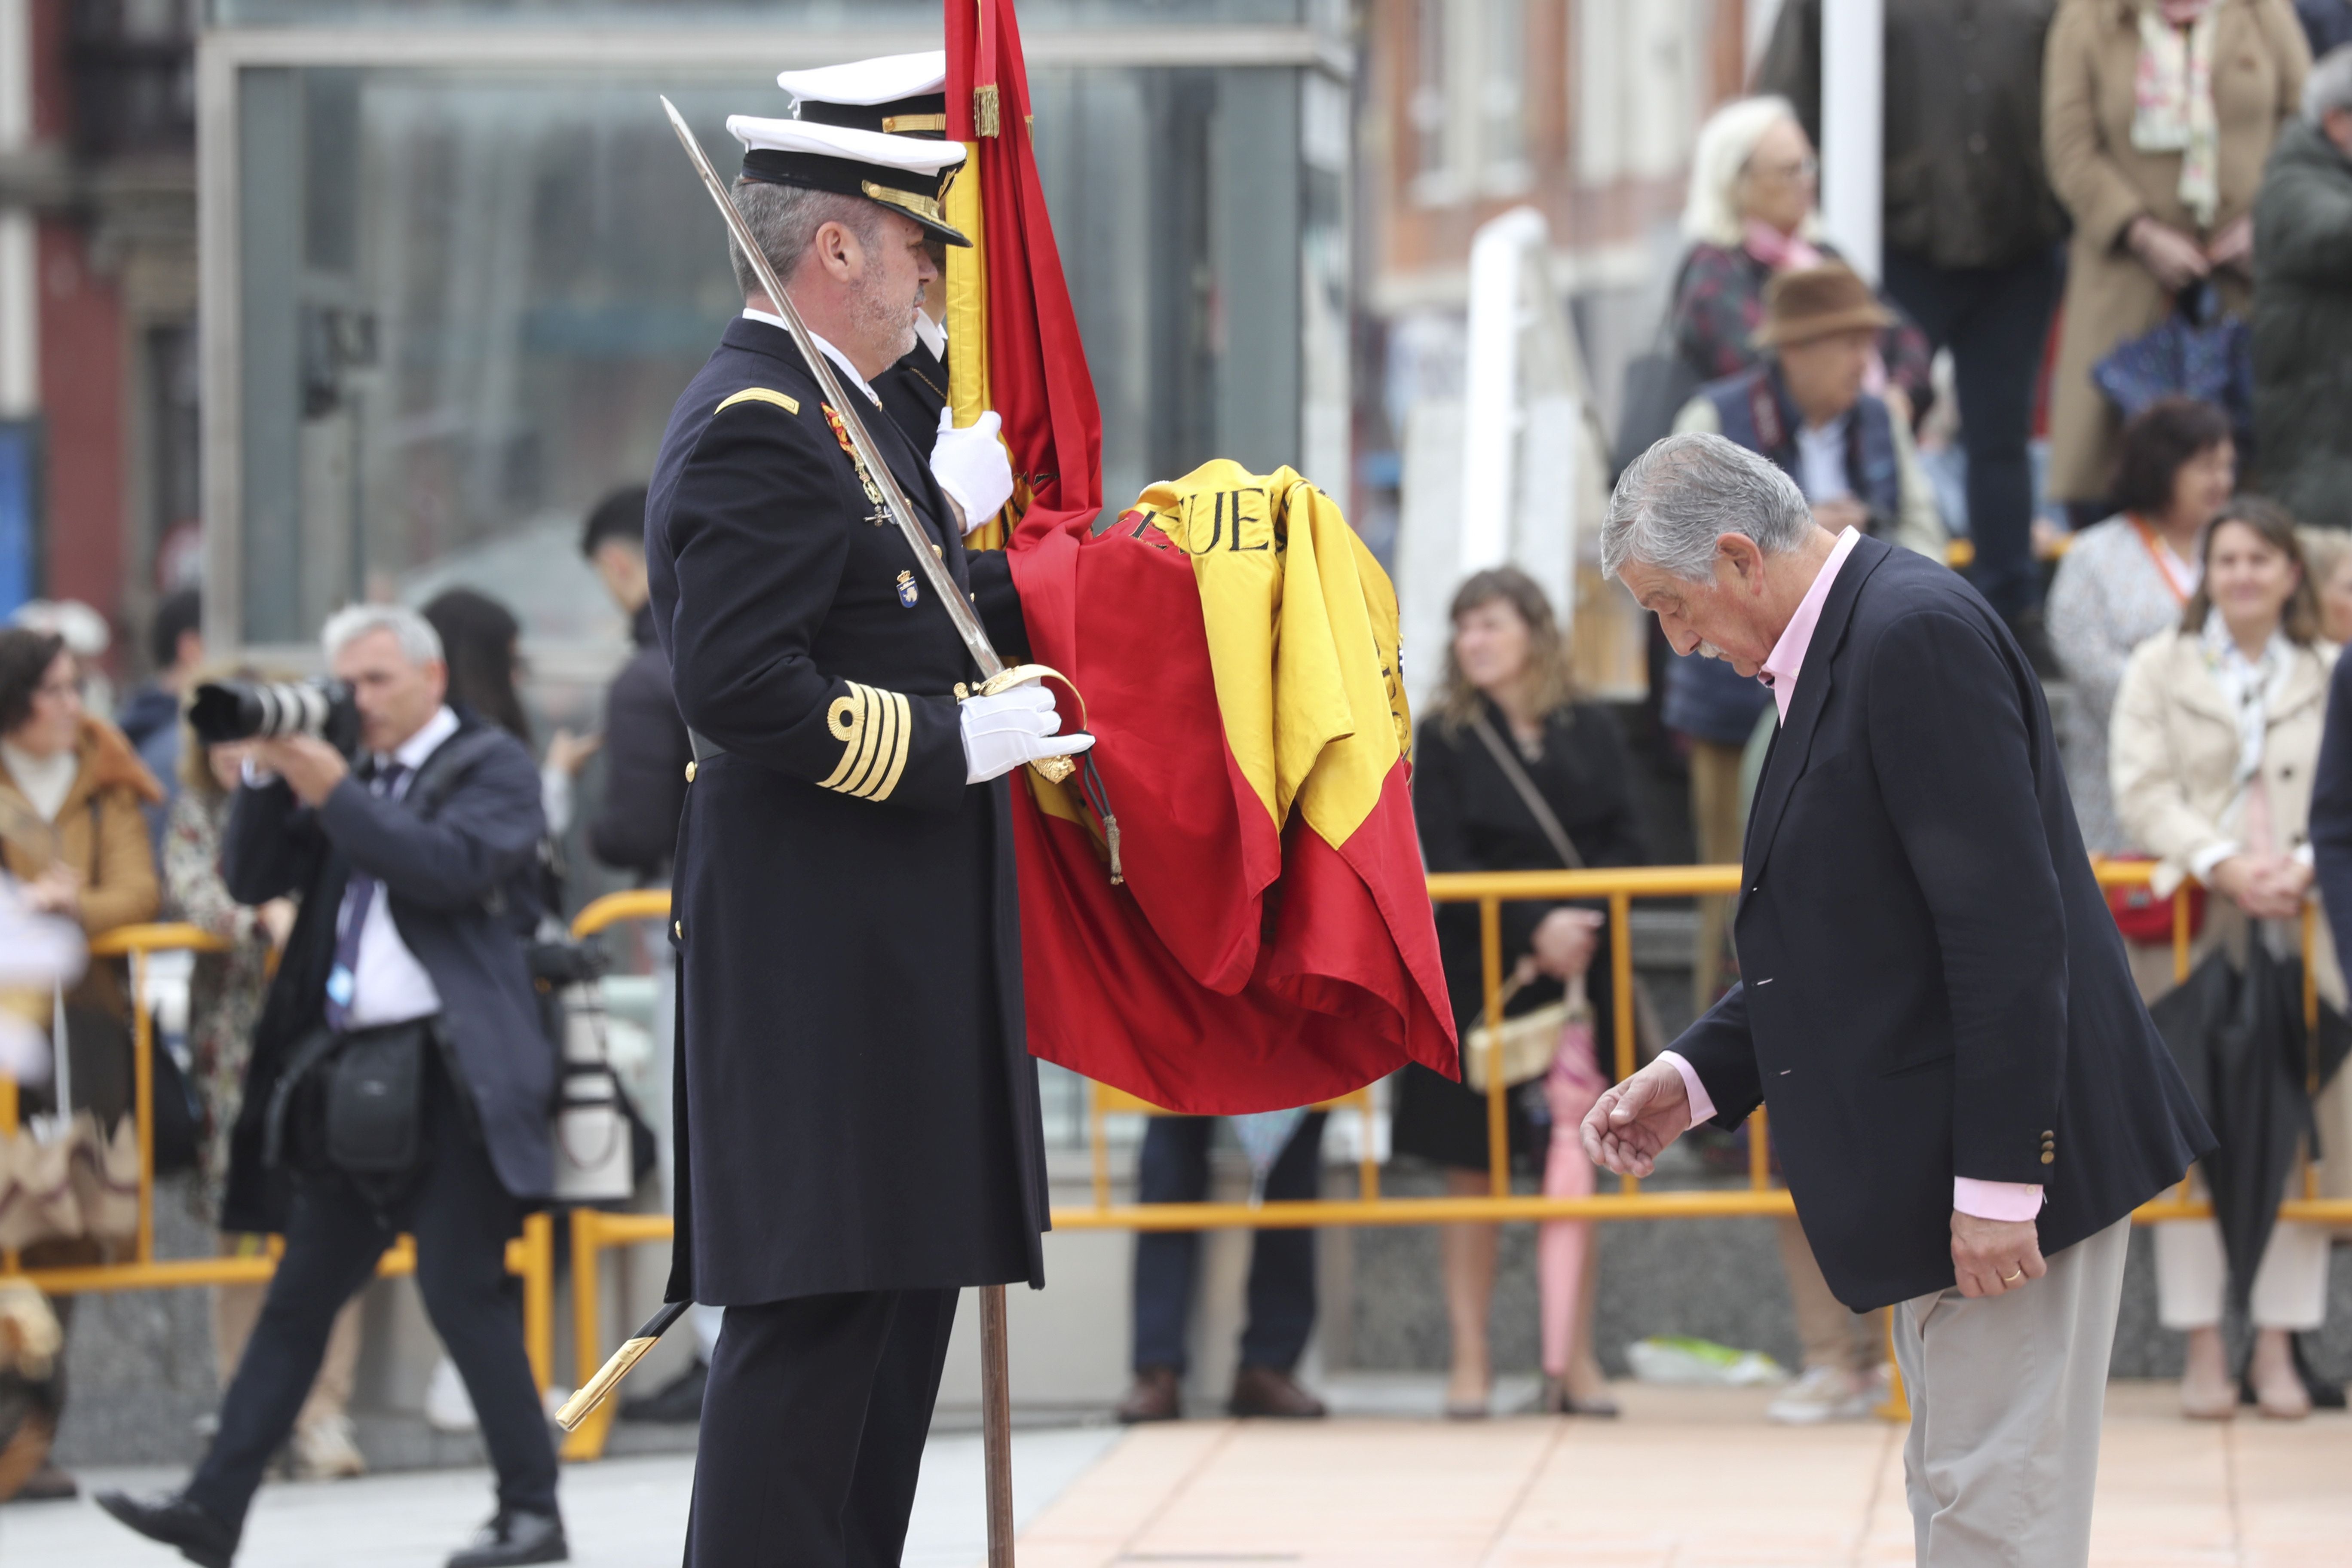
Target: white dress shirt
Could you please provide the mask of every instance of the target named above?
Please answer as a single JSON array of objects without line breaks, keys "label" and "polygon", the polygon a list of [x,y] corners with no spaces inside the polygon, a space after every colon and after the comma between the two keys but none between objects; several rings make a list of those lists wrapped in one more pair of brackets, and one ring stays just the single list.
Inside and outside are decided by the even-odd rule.
[{"label": "white dress shirt", "polygon": [[[347,917],[363,920],[354,966],[348,1026],[354,1030],[407,1021],[438,1013],[443,1005],[430,975],[402,940],[381,884],[364,911],[344,911]],[[402,798],[425,760],[458,730],[458,720],[446,704],[388,759],[379,754],[374,760],[379,772],[390,762],[397,762],[406,770],[395,783],[391,796]]]},{"label": "white dress shirt", "polygon": [[1795,437],[1798,450],[1797,479],[1808,501],[1814,505],[1852,495],[1847,471],[1847,429],[1853,416],[1851,410],[1818,426],[1801,424]]}]

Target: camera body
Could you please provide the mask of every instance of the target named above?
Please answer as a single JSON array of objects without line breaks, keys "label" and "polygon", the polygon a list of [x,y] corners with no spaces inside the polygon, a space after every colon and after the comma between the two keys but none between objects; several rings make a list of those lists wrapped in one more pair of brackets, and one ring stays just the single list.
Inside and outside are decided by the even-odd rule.
[{"label": "camera body", "polygon": [[207,745],[306,735],[324,741],[347,758],[356,755],[362,725],[349,685],[329,678],[291,682],[226,681],[203,683],[196,689],[188,719],[198,738]]}]

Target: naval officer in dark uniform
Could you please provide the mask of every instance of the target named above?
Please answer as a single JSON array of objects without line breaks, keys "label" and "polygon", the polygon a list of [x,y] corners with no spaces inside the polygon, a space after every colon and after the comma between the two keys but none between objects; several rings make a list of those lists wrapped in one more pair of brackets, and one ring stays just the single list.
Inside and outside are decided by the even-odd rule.
[{"label": "naval officer in dark uniform", "polygon": [[[944,414],[950,400],[949,344],[944,324],[944,285],[936,281],[927,289],[912,348],[872,382],[882,405],[917,448],[931,458],[935,472],[964,508],[970,529],[984,524],[1003,503],[974,504],[974,498],[957,493],[965,462],[987,472],[1000,424],[992,410],[960,431]],[[794,117],[802,121],[934,140],[945,139],[945,52],[933,50],[779,74],[778,84],[794,96]],[[934,235],[928,243],[934,268],[945,276],[945,241]]]},{"label": "naval officer in dark uniform", "polygon": [[[742,257],[736,258],[748,307],[677,402],[649,489],[646,528],[651,604],[697,755],[677,843],[673,933],[679,959],[677,1237],[670,1294],[726,1308],[706,1394],[686,1557],[689,1566],[897,1563],[960,1287],[1041,1280],[1040,1239],[1047,1211],[1034,1067],[1025,1049],[1008,780],[1022,763],[1085,750],[1090,737],[1061,734],[1050,695],[1034,685],[966,700],[981,675],[845,434]],[[735,200],[961,590],[974,595],[1008,654],[1024,641],[1001,557],[975,571],[963,550],[961,510],[873,396],[869,380],[908,352],[919,293],[932,277],[925,237],[966,243],[940,220],[937,194],[960,146],[819,123],[734,117],[728,127],[748,148]]]}]

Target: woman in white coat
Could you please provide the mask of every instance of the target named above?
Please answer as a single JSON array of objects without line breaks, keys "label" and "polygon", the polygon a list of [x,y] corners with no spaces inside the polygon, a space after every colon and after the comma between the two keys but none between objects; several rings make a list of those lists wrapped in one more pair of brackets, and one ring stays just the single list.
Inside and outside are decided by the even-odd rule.
[{"label": "woman in white coat", "polygon": [[[2160,898],[2191,876],[2216,893],[2202,943],[2263,939],[2284,956],[2299,951],[2301,916],[2314,881],[2307,819],[2336,646],[2323,639],[2318,607],[2291,518],[2268,501],[2241,499],[2223,510],[2204,534],[2201,584],[2188,602],[2180,626],[2140,644],[2126,665],[2112,720],[2109,764],[2116,810],[2126,838],[2158,860],[2152,886]],[[2249,1376],[2264,1415],[2299,1419],[2311,1401],[2294,1363],[2291,1333],[2319,1329],[2325,1315],[2328,1235],[2313,1225],[2278,1224],[2252,1283],[2251,1315],[2257,1332]],[[2156,1239],[2161,1321],[2189,1335],[2182,1401],[2191,1417],[2227,1419],[2238,1405],[2221,1331],[2226,1270],[2218,1226],[2210,1220],[2158,1226]],[[2325,930],[2315,945],[2322,993],[2341,1006],[2344,984]],[[2331,1090],[2320,1106],[2322,1126],[2340,1124],[2341,1092]]]}]

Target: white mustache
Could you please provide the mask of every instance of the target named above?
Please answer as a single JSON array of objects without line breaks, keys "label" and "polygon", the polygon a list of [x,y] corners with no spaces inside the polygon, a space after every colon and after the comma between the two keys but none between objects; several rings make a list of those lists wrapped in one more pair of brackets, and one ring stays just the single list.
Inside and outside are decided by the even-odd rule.
[{"label": "white mustache", "polygon": [[1719,647],[1710,643],[1702,641],[1694,651],[1707,658],[1728,661],[1728,657]]}]

